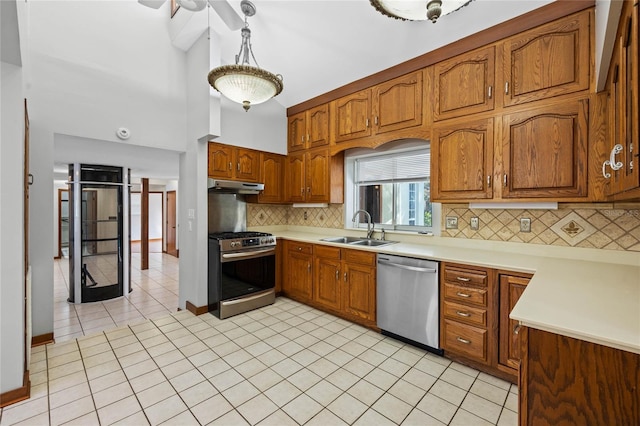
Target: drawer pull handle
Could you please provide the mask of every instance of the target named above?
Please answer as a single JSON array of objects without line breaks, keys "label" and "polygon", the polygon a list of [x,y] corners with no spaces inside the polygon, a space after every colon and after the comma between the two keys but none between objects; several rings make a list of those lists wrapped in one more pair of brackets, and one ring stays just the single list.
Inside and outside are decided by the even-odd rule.
[{"label": "drawer pull handle", "polygon": [[300,251],[302,250],[302,247],[298,247],[297,250]]},{"label": "drawer pull handle", "polygon": [[339,280],[339,275],[340,271],[337,269],[336,268],[335,277],[336,281]]},{"label": "drawer pull handle", "polygon": [[522,325],[519,324],[515,325],[513,330],[513,334],[518,335],[520,330],[521,326]]},{"label": "drawer pull handle", "polygon": [[469,278],[459,277],[455,278],[459,281],[464,282],[468,282],[472,280]]},{"label": "drawer pull handle", "polygon": [[461,311],[456,311],[457,315],[464,317],[470,317],[471,315],[470,313]]},{"label": "drawer pull handle", "polygon": [[457,337],[457,341],[458,341],[464,344],[471,344],[471,341],[460,337]]},{"label": "drawer pull handle", "polygon": [[460,297],[469,298],[470,296],[470,295],[465,293],[457,292],[456,295]]}]

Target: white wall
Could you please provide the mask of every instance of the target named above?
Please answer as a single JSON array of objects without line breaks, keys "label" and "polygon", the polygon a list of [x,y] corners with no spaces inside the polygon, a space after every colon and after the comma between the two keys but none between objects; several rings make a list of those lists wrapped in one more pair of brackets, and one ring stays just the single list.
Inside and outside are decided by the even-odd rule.
[{"label": "white wall", "polygon": [[[154,192],[149,194],[149,219],[148,223],[149,227],[148,239],[161,239],[163,236],[163,206],[164,192]],[[141,240],[141,193],[131,193],[131,241],[137,241]]]},{"label": "white wall", "polygon": [[5,62],[0,62],[1,74],[1,113],[0,117],[1,129],[0,158],[0,340],[0,394],[23,386],[25,328],[24,309],[23,218],[23,188],[21,178],[23,174],[23,146],[24,134],[22,74],[22,68]]}]

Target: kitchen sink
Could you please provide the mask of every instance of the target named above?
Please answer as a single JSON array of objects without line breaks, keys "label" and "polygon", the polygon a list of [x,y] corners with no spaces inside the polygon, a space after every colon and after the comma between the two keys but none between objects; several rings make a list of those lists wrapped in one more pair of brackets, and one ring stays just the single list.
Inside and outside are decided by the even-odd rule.
[{"label": "kitchen sink", "polygon": [[352,244],[362,240],[362,238],[354,237],[332,237],[328,238],[325,238],[320,241],[323,241],[336,243],[351,244]]},{"label": "kitchen sink", "polygon": [[354,237],[329,237],[327,238],[321,239],[321,241],[337,243],[353,245],[375,247],[387,245],[396,243],[396,241],[377,240],[371,239],[362,238]]},{"label": "kitchen sink", "polygon": [[382,246],[395,243],[397,242],[393,241],[380,240],[368,239],[364,239],[362,240],[356,241],[350,244],[353,244],[351,245],[369,246],[373,247]]}]

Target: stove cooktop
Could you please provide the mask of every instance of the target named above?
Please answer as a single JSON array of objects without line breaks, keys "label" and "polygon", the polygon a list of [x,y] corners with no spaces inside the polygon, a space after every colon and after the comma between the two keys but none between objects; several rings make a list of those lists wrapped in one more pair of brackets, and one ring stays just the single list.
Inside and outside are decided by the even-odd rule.
[{"label": "stove cooktop", "polygon": [[210,233],[208,238],[220,241],[222,240],[235,239],[250,238],[263,237],[272,236],[268,233],[258,232],[243,231],[245,232],[230,232]]}]

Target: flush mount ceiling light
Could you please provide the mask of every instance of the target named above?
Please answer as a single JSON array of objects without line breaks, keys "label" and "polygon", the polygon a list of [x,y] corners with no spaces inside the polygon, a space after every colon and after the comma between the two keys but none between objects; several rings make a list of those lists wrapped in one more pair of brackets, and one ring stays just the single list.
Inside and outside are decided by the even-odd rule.
[{"label": "flush mount ceiling light", "polygon": [[[277,75],[262,69],[258,65],[252,50],[250,40],[251,32],[248,26],[247,18],[256,14],[256,8],[249,0],[242,0],[241,9],[245,16],[245,24],[241,31],[242,40],[240,50],[235,59],[235,65],[225,65],[212,69],[208,75],[208,80],[212,87],[234,102],[241,103],[246,112],[253,105],[262,103],[278,95],[283,90],[282,75]],[[249,61],[250,54],[256,66],[251,66]]]},{"label": "flush mount ceiling light", "polygon": [[471,3],[474,0],[370,0],[370,3],[381,13],[385,15],[396,19],[413,21],[426,20],[431,20],[434,24],[439,17],[453,12]]}]

